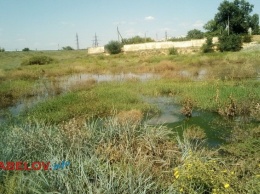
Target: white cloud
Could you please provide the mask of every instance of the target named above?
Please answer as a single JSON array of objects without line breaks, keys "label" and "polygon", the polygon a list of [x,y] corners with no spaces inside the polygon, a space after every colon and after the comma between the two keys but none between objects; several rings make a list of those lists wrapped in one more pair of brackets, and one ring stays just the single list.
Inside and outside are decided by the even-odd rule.
[{"label": "white cloud", "polygon": [[145,17],[145,20],[150,21],[156,19],[152,16],[149,16]]}]

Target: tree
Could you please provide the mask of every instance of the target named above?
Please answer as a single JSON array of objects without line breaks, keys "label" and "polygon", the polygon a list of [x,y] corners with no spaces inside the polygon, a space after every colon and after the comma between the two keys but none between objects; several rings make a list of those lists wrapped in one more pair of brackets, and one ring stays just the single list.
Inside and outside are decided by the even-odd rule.
[{"label": "tree", "polygon": [[250,25],[252,29],[252,33],[253,35],[257,35],[260,34],[259,23],[259,15],[258,14],[254,14],[251,18],[251,20]]},{"label": "tree", "polygon": [[207,35],[214,36],[215,36],[219,35],[221,31],[218,27],[217,22],[213,19],[209,21],[202,27],[207,31]]},{"label": "tree", "polygon": [[212,37],[209,36],[209,38],[208,36],[205,44],[203,44],[202,48],[201,48],[203,53],[209,53],[214,51],[213,46],[214,46]]},{"label": "tree", "polygon": [[122,44],[120,42],[116,41],[110,41],[106,46],[105,44],[105,49],[111,54],[116,54],[120,53],[122,48]]},{"label": "tree", "polygon": [[204,33],[197,29],[193,29],[193,30],[188,31],[187,36],[188,39],[200,39],[204,38]]},{"label": "tree", "polygon": [[70,46],[65,46],[67,47],[62,47],[63,50],[75,50]]},{"label": "tree", "polygon": [[237,51],[241,50],[242,46],[242,37],[240,35],[234,34],[228,35],[226,31],[225,33],[224,33],[220,36],[219,37],[219,41],[218,48],[221,52],[228,51]]},{"label": "tree", "polygon": [[203,27],[210,33],[222,33],[225,29],[229,31],[231,35],[232,33],[237,34],[245,34],[249,31],[247,30],[251,27],[254,31],[255,28],[255,30],[259,29],[259,22],[258,15],[256,14],[252,16],[250,15],[253,10],[254,5],[251,4],[245,0],[235,0],[232,2],[225,0],[220,4],[219,8],[218,6],[218,11],[214,18],[215,19],[210,21]]},{"label": "tree", "polygon": [[27,47],[23,49],[21,50],[23,51],[29,51],[31,50]]},{"label": "tree", "polygon": [[5,49],[0,47],[0,52],[5,52]]}]

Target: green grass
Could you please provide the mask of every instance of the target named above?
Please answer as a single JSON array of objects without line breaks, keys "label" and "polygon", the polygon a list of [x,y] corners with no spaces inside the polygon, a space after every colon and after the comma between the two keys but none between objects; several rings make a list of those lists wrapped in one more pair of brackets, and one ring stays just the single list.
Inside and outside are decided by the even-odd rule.
[{"label": "green grass", "polygon": [[[88,83],[79,84],[70,92],[61,94],[45,100],[23,114],[20,121],[14,118],[7,124],[0,124],[0,161],[43,161],[60,162],[65,159],[71,162],[71,166],[64,170],[54,171],[36,171],[26,172],[0,171],[0,193],[114,193],[256,193],[260,193],[259,142],[259,127],[248,126],[244,127],[238,121],[234,121],[233,129],[227,143],[219,148],[203,148],[204,131],[195,126],[184,130],[183,138],[179,138],[172,130],[162,126],[158,127],[149,126],[143,123],[143,116],[159,113],[157,108],[143,101],[143,96],[171,96],[173,100],[185,106],[188,100],[195,108],[216,112],[225,117],[234,104],[236,108],[235,112],[239,119],[247,116],[249,121],[259,122],[260,116],[259,104],[260,100],[259,80],[253,79],[259,71],[260,57],[260,52],[219,53],[169,56],[150,54],[131,53],[107,56],[101,55],[90,56],[84,51],[50,51],[48,52],[10,52],[0,53],[0,91],[1,107],[5,107],[15,103],[22,97],[37,95],[41,90],[39,83],[43,79],[54,79],[64,75],[79,73],[104,73],[109,74],[125,72],[146,72],[160,74],[162,79],[143,82],[136,80],[129,80],[124,82]],[[21,62],[31,57],[40,55],[48,56],[54,59],[53,64],[43,65],[20,66]],[[193,80],[200,71],[205,69],[209,72],[202,82]],[[179,71],[188,71],[192,75],[187,77],[179,75]],[[194,137],[198,137],[203,142],[194,144]]]},{"label": "green grass", "polygon": [[[239,140],[236,140],[237,134],[233,136],[230,143],[219,149],[207,150],[199,144],[194,145],[187,135],[182,140],[167,127],[151,127],[140,123],[133,125],[127,122],[123,125],[117,122],[116,116],[97,122],[93,121],[80,123],[74,119],[59,125],[47,125],[41,122],[28,120],[23,123],[7,125],[0,130],[1,145],[0,156],[0,161],[42,161],[54,163],[58,163],[63,160],[70,161],[71,165],[64,170],[50,171],[0,171],[0,193],[54,193],[58,191],[62,193],[177,193],[258,193],[260,189],[259,180],[260,171],[259,164],[259,128],[250,129],[247,133],[239,134]],[[250,154],[246,148],[250,148]]]},{"label": "green grass", "polygon": [[223,110],[223,112],[230,103],[230,97],[234,100],[238,108],[245,108],[252,109],[260,100],[259,81],[214,81],[208,82],[176,81],[169,79],[164,79],[160,80],[143,82],[135,81],[131,81],[119,83],[115,82],[109,83],[98,84],[88,89],[82,88],[78,91],[57,96],[38,104],[32,109],[28,111],[27,115],[51,122],[59,122],[76,117],[82,117],[87,118],[99,116],[104,117],[110,115],[115,111],[136,109],[141,111],[145,114],[153,114],[157,112],[156,108],[146,103],[142,100],[142,96],[159,96],[164,95],[171,96],[177,103],[182,104],[188,99],[192,100],[193,106],[199,109],[216,112]]},{"label": "green grass", "polygon": [[[30,81],[31,85],[39,81],[43,76],[50,79],[66,75],[79,73],[108,74],[135,73],[152,73],[161,75],[164,78],[169,78],[177,80],[186,80],[195,79],[201,70],[208,71],[204,79],[207,80],[241,80],[245,78],[250,78],[255,77],[260,70],[260,51],[249,52],[229,53],[219,53],[186,55],[168,56],[157,54],[149,54],[145,56],[141,56],[138,52],[108,56],[100,55],[88,55],[86,50],[83,51],[52,51],[8,52],[0,53],[1,57],[0,66],[0,88],[6,88],[6,83],[15,82],[19,82],[19,80]],[[20,66],[23,61],[35,56],[46,56],[54,59],[53,64],[41,65]],[[9,84],[9,88],[5,89],[6,93],[14,93],[22,95],[32,88],[28,85],[18,89],[15,84]],[[190,76],[183,76],[179,74],[182,70],[190,73]],[[15,103],[22,96],[18,96],[14,100]],[[24,90],[24,92],[20,92],[16,90]]]},{"label": "green grass", "polygon": [[[58,122],[65,121],[72,118],[77,117],[82,117],[86,118],[97,117],[97,116],[102,117],[108,116],[112,114],[116,111],[128,110],[135,109],[140,110],[144,113],[155,112],[155,107],[143,102],[137,92],[128,87],[124,84],[116,83],[105,83],[97,86],[89,90],[84,90],[76,92],[64,94],[53,98],[39,104],[28,112],[27,116],[33,117],[39,119],[51,122]],[[127,85],[134,87],[134,83],[130,83]]]}]

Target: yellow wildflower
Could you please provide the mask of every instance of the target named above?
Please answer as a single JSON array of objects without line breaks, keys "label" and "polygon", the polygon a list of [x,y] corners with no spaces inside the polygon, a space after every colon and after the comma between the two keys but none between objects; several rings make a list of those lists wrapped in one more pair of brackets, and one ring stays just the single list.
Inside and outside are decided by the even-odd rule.
[{"label": "yellow wildflower", "polygon": [[227,183],[225,183],[224,185],[224,189],[225,187],[226,189],[230,187],[231,186]]},{"label": "yellow wildflower", "polygon": [[177,179],[179,176],[179,171],[175,171],[174,173],[174,177]]}]

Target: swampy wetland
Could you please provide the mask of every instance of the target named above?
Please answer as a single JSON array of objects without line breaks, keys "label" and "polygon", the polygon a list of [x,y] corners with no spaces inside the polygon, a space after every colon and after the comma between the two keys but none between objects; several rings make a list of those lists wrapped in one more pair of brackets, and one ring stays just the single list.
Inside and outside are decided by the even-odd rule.
[{"label": "swampy wetland", "polygon": [[[260,193],[260,187],[260,64],[260,50],[244,50],[233,53],[225,53],[166,55],[158,51],[142,55],[138,52],[109,55],[88,55],[84,49],[76,51],[49,51],[11,52],[0,53],[0,161],[25,161],[29,163],[36,161],[49,161],[53,163],[65,160],[70,161],[71,166],[63,170],[53,171],[0,171],[0,193],[40,193],[44,192],[55,193],[141,193],[145,191],[149,193],[189,193],[207,191],[207,193]],[[49,64],[36,65],[29,62],[35,59],[50,59]]]}]

